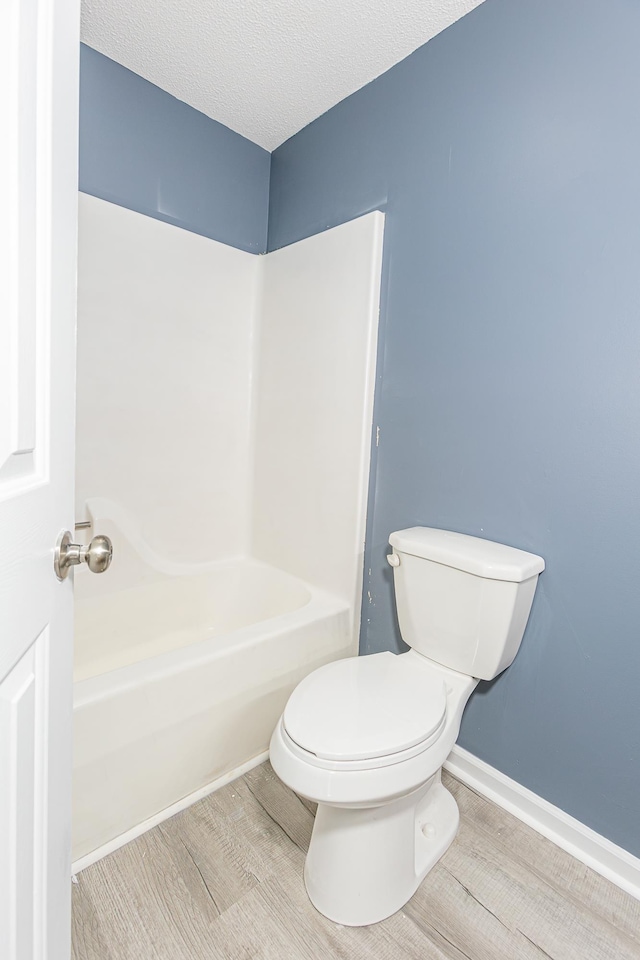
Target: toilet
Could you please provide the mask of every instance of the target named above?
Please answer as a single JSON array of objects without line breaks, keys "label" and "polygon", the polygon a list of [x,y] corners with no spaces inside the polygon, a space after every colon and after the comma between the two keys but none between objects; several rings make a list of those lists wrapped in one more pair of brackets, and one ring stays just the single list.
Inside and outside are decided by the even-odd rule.
[{"label": "toilet", "polygon": [[409,651],[398,656],[389,652],[340,660],[321,667],[305,678],[292,693],[271,739],[270,756],[275,773],[295,792],[319,804],[303,875],[308,895],[318,911],[337,923],[358,927],[385,919],[404,905],[455,838],[459,820],[457,803],[441,782],[441,769],[457,738],[464,707],[480,679],[491,680],[511,664],[519,648],[544,560],[539,556],[487,540],[433,528],[415,527],[391,533],[388,561],[393,568],[398,624]]}]

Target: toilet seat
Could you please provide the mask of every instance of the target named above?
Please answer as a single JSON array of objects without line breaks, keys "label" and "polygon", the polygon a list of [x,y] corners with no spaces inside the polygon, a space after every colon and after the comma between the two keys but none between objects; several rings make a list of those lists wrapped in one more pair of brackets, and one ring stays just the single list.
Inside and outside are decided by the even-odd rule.
[{"label": "toilet seat", "polygon": [[441,674],[429,668],[429,661],[416,662],[416,658],[385,653],[336,661],[318,669],[300,683],[288,701],[282,720],[282,732],[294,752],[309,763],[329,769],[368,769],[395,764],[419,754],[436,742],[445,726],[447,701],[445,684]]},{"label": "toilet seat", "polygon": [[394,753],[372,758],[355,760],[351,759],[343,760],[333,760],[321,758],[299,746],[287,733],[281,720],[279,730],[283,743],[293,756],[309,765],[324,770],[344,773],[362,771],[373,771],[393,766],[421,755],[439,739],[444,728],[446,718],[443,717],[441,724],[429,738],[407,749]]},{"label": "toilet seat", "polygon": [[[406,666],[422,676],[426,673],[444,682],[447,700],[443,726],[434,733],[433,740],[420,743],[406,751],[368,760],[347,760],[341,761],[321,759],[297,744],[285,730],[284,714],[276,726],[270,744],[271,763],[278,776],[295,792],[321,804],[364,808],[384,804],[401,796],[410,794],[430,779],[444,763],[455,741],[463,708],[478,681],[437,664],[411,650],[394,658],[394,654],[376,654],[375,659],[383,657],[406,662]],[[338,661],[335,665],[347,663],[351,661]],[[361,657],[362,662],[374,657]]]}]

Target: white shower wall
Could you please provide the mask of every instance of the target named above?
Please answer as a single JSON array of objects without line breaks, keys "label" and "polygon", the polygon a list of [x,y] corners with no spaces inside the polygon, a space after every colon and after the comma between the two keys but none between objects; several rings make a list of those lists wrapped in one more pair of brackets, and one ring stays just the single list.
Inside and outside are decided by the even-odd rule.
[{"label": "white shower wall", "polygon": [[80,194],[79,244],[76,519],[83,519],[86,498],[102,497],[115,501],[132,514],[145,540],[159,553],[172,560],[199,562],[246,554],[250,543],[250,455],[252,354],[260,275],[260,258],[93,197]]},{"label": "white shower wall", "polygon": [[173,561],[196,563],[253,555],[348,601],[356,612],[362,564],[375,362],[383,218],[378,212],[260,258],[84,194],[80,198],[77,466],[77,518],[84,519],[87,499],[101,497],[121,505],[131,516],[143,539],[158,553]]},{"label": "white shower wall", "polygon": [[259,376],[256,394],[253,541],[253,554],[345,600],[359,613],[370,452],[384,215],[375,212],[270,254],[266,259],[260,318]]}]

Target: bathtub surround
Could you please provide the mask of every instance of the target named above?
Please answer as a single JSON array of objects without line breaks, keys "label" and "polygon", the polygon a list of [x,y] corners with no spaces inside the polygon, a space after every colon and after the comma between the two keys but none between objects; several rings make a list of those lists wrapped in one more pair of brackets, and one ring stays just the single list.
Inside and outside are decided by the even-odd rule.
[{"label": "bathtub surround", "polygon": [[198,563],[247,554],[249,543],[251,395],[253,341],[260,286],[261,258],[81,193],[79,219],[76,518],[83,519],[87,498],[105,496],[132,514],[141,538],[161,555],[175,561]]},{"label": "bathtub surround", "polygon": [[257,257],[93,197],[81,195],[78,327],[77,517],[113,539],[115,560],[106,577],[76,570],[76,637],[74,787],[74,860],[83,866],[220,783],[221,779],[264,757],[274,725],[296,683],[318,666],[357,651],[384,216],[377,212],[269,256]]},{"label": "bathtub surround", "polygon": [[[98,497],[113,501],[126,516],[119,524],[163,558],[184,565],[252,555],[355,603],[354,556],[362,568],[384,216],[377,212],[269,256],[257,257],[81,193],[79,227],[77,476],[76,517],[84,520],[88,500]],[[116,568],[105,581],[119,578]]]},{"label": "bathtub surround", "polygon": [[[266,256],[260,318],[258,380],[255,395],[255,428],[254,493],[252,555],[289,571],[343,599],[359,611],[362,586],[367,495],[372,431],[361,430],[361,423],[372,423],[384,216],[374,212],[331,231],[327,240],[324,233]],[[345,491],[357,491],[356,503]]]},{"label": "bathtub surround", "polygon": [[270,156],[266,150],[205,115],[90,47],[81,43],[80,70],[80,190],[243,250],[262,254],[266,249]]},{"label": "bathtub surround", "polygon": [[381,326],[384,332],[375,420],[379,435],[368,530],[362,652],[401,648],[394,624],[391,579],[384,557],[389,530],[424,523],[485,537],[544,555],[547,563],[519,655],[507,674],[477,689],[465,713],[459,743],[472,753],[638,857],[638,798],[640,794],[640,643],[640,511],[640,392],[638,388],[640,273],[640,135],[638,131],[640,6],[627,0],[488,0],[386,74],[338,105],[273,152],[268,246],[274,250],[387,202]]}]

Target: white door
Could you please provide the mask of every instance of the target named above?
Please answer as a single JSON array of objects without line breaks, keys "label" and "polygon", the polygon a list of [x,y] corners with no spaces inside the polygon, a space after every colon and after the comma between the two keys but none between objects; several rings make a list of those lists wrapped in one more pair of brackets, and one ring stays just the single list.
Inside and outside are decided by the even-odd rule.
[{"label": "white door", "polygon": [[61,529],[73,526],[75,310],[79,21],[78,0],[1,0],[0,13],[0,957],[5,960],[69,960],[72,619],[72,578],[59,583],[53,570],[53,549]]}]

